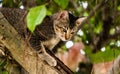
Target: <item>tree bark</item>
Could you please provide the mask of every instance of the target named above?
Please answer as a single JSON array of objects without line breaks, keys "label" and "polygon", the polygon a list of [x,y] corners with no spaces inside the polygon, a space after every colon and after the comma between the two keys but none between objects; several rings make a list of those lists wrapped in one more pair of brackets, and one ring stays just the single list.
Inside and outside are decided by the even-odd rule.
[{"label": "tree bark", "polygon": [[35,51],[29,46],[27,44],[24,40],[25,39],[21,37],[18,33],[10,24],[5,18],[3,14],[0,11],[0,42],[1,42],[7,47],[9,52],[10,52],[12,57],[27,71],[30,73],[28,74],[73,74],[73,72],[67,67],[58,59],[48,50],[49,54],[53,56],[57,61],[57,66],[54,67],[50,66],[39,58]]}]

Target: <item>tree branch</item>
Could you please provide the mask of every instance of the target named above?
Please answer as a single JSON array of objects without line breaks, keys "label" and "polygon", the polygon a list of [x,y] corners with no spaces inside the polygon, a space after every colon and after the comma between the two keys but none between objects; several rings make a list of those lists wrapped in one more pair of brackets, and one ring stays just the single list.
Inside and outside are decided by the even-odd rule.
[{"label": "tree branch", "polygon": [[101,3],[100,3],[93,8],[95,9],[91,10],[92,11],[88,14],[90,15],[83,21],[79,27],[79,28],[83,27],[83,23],[84,24],[93,16],[95,12],[100,10],[105,4],[108,4],[106,3],[110,1],[108,0],[102,0]]}]

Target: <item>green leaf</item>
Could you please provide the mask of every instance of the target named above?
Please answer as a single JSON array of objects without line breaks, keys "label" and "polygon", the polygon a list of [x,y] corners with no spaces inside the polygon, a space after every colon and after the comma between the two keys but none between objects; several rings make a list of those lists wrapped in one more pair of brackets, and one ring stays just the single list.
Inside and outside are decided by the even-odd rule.
[{"label": "green leaf", "polygon": [[50,16],[51,14],[52,16],[52,12],[48,10],[47,9],[46,15]]},{"label": "green leaf", "polygon": [[88,16],[89,15],[86,11],[83,15],[84,16]]},{"label": "green leaf", "polygon": [[110,29],[110,33],[112,36],[115,32],[115,29],[113,28]]},{"label": "green leaf", "polygon": [[120,6],[117,7],[118,11],[120,11]]},{"label": "green leaf", "polygon": [[118,49],[112,49],[108,48],[110,49],[106,48],[107,49],[103,52],[101,51],[96,53],[92,53],[90,49],[87,48],[85,51],[86,53],[89,57],[91,61],[91,62],[96,63],[105,62],[113,60],[120,54],[120,50]]},{"label": "green leaf", "polygon": [[102,22],[99,22],[97,26],[94,28],[94,32],[97,34],[99,34],[102,30]]},{"label": "green leaf", "polygon": [[53,0],[63,9],[65,9],[68,5],[69,0]]},{"label": "green leaf", "polygon": [[34,31],[36,26],[42,23],[42,22],[46,15],[46,9],[45,5],[40,5],[42,6],[36,6],[38,7],[31,8],[27,16],[27,25],[28,29],[32,32]]}]

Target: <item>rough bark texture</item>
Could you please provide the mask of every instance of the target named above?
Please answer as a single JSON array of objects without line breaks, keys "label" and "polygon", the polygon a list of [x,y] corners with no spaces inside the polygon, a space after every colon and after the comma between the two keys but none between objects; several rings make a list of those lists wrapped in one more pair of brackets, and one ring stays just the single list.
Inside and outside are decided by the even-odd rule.
[{"label": "rough bark texture", "polygon": [[36,52],[31,49],[33,48],[30,48],[24,40],[25,39],[21,37],[18,33],[9,23],[5,18],[3,14],[1,12],[0,14],[0,42],[2,42],[8,49],[11,54],[11,55],[25,70],[29,72],[29,74],[73,74],[73,72],[63,64],[60,60],[55,57],[53,53],[52,53],[48,50],[47,52],[56,59],[58,64],[56,65],[58,66],[52,67],[50,66],[39,58],[36,53]]}]

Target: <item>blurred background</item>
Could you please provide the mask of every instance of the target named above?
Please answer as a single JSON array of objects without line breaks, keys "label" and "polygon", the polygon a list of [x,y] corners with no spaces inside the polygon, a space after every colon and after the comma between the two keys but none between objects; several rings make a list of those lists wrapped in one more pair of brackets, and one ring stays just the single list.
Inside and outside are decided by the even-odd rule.
[{"label": "blurred background", "polygon": [[[120,0],[75,0],[0,0],[0,7],[11,7],[24,9],[28,10],[37,6],[44,5],[45,5],[47,11],[46,15],[51,15],[56,12],[63,10],[66,10],[72,13],[73,15],[78,16],[87,16],[88,18],[85,23],[81,26],[77,33],[72,40],[60,44],[56,46],[56,47],[54,50],[56,56],[65,64],[76,74],[107,74],[112,66],[114,62],[114,61],[118,56],[120,53]],[[7,53],[3,51],[3,47],[4,47],[1,43],[0,45],[0,72],[2,72],[4,74],[12,73],[13,69],[18,70],[16,68],[18,67],[9,57],[5,55]],[[18,71],[17,72],[13,74],[19,74]],[[119,62],[118,65],[120,65]]]}]

